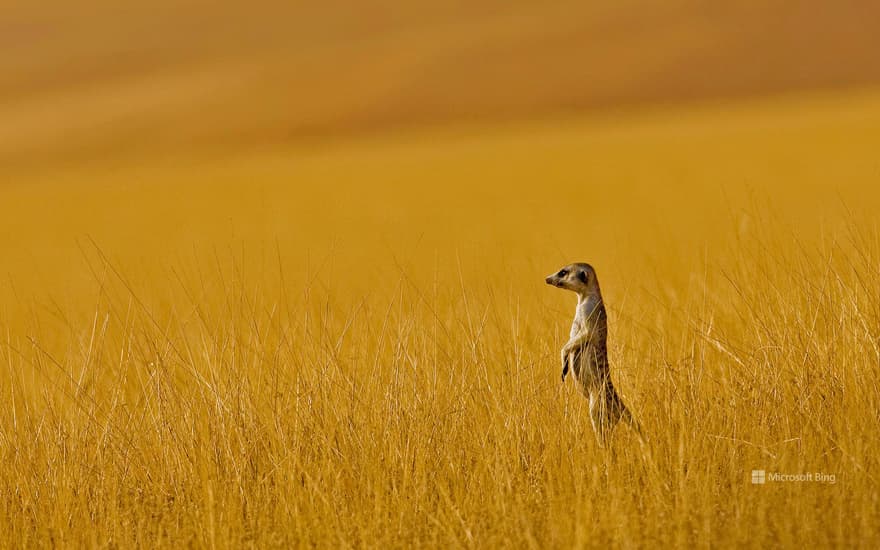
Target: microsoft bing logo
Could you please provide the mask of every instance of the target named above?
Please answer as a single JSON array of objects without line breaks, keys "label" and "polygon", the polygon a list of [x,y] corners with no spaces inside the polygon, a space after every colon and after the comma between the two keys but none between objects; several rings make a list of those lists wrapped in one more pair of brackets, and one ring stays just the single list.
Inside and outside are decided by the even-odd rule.
[{"label": "microsoft bing logo", "polygon": [[833,485],[837,483],[837,474],[818,472],[789,473],[771,472],[767,473],[765,470],[751,470],[751,484],[765,484],[769,482],[775,483],[782,482],[809,482],[829,484]]}]

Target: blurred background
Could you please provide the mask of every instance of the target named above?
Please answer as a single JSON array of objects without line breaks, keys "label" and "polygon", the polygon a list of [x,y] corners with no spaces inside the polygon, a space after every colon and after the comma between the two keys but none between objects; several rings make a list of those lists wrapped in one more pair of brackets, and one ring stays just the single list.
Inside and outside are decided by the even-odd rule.
[{"label": "blurred background", "polygon": [[403,127],[494,123],[656,105],[875,85],[880,79],[880,3],[870,0],[815,1],[743,0],[733,2],[630,0],[612,2],[438,1],[378,1],[212,2],[197,0],[160,0],[148,3],[95,0],[34,2],[4,1],[0,26],[0,174],[43,169],[46,165],[128,155],[144,156],[187,151],[224,151],[392,132]]},{"label": "blurred background", "polygon": [[641,272],[645,260],[687,278],[706,249],[758,227],[756,208],[768,206],[782,218],[816,233],[851,217],[847,208],[880,208],[878,152],[880,148],[880,3],[870,0],[789,2],[774,0],[728,2],[633,0],[611,2],[435,1],[323,1],[220,3],[197,0],[36,2],[5,1],[0,18],[0,244],[0,297],[67,294],[75,301],[94,281],[82,258],[96,246],[149,282],[153,271],[220,248],[285,259],[291,280],[334,258],[373,266],[357,278],[364,290],[387,283],[389,271],[415,271],[426,262],[463,266],[479,277],[488,261],[514,262],[524,281],[541,283],[547,269],[577,258],[591,260],[618,278]]}]

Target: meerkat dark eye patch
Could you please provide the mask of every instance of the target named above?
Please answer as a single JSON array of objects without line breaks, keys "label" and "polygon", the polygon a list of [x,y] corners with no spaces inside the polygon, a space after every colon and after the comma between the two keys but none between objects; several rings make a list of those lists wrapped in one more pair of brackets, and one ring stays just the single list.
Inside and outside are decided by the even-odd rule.
[{"label": "meerkat dark eye patch", "polygon": [[588,278],[587,274],[585,271],[581,271],[577,274],[578,278],[581,282],[586,283]]},{"label": "meerkat dark eye patch", "polygon": [[557,275],[559,277],[565,277],[568,273],[568,271],[564,269],[562,270],[560,270]]}]

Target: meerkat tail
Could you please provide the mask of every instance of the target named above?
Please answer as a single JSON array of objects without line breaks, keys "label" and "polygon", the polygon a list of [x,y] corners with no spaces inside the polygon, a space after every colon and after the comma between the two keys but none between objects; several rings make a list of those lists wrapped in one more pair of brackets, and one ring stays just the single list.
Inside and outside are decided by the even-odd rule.
[{"label": "meerkat tail", "polygon": [[638,422],[632,414],[629,409],[624,407],[622,412],[621,417],[639,437],[643,441],[645,441],[644,433],[640,423]]}]

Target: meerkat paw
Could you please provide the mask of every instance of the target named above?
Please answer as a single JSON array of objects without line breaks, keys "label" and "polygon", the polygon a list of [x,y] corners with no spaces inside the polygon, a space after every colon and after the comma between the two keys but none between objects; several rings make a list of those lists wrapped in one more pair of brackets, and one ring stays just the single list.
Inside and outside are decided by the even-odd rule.
[{"label": "meerkat paw", "polygon": [[568,374],[571,364],[573,358],[570,354],[570,350],[563,348],[561,355],[562,370],[561,379],[564,383],[567,374]]}]

